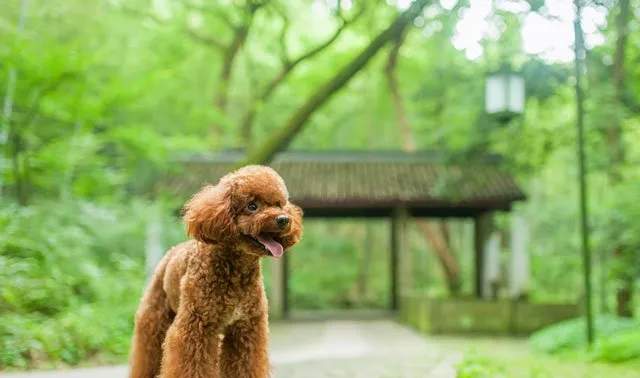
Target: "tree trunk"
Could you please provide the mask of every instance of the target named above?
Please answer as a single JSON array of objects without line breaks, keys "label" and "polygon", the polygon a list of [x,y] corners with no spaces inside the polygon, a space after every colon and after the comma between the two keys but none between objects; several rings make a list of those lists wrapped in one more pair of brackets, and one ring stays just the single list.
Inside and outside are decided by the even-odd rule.
[{"label": "tree trunk", "polygon": [[225,49],[223,57],[223,66],[220,73],[218,86],[214,96],[214,106],[220,110],[224,114],[228,100],[228,89],[235,60],[248,35],[250,23],[249,25],[238,27],[234,35],[234,37],[230,45]]},{"label": "tree trunk", "polygon": [[[616,96],[617,105],[622,107],[624,94],[624,63],[629,19],[630,7],[629,0],[620,0],[619,5],[619,12],[616,18],[616,27],[617,35],[613,78]],[[622,132],[620,123],[617,116],[613,123],[607,130],[607,138],[610,156],[609,175],[612,184],[617,184],[622,181],[622,178],[620,170],[625,158],[622,142]]]},{"label": "tree trunk", "polygon": [[518,300],[527,298],[529,296],[530,284],[530,263],[528,250],[529,240],[529,226],[527,220],[524,215],[513,215],[511,220],[512,224],[511,230],[510,245],[509,284],[509,296],[513,299]]},{"label": "tree trunk", "polygon": [[[223,53],[223,65],[220,73],[218,85],[214,93],[214,107],[218,109],[221,115],[226,115],[230,83],[235,61],[241,49],[244,45],[249,34],[256,13],[266,2],[256,4],[247,4],[247,10],[246,19],[243,24],[234,27],[234,33],[230,44],[222,49]],[[215,136],[221,133],[220,124],[213,124],[211,130],[211,134]]]},{"label": "tree trunk", "polygon": [[396,115],[396,120],[402,141],[402,147],[405,152],[416,152],[416,145],[412,131],[409,123],[407,114],[397,78],[396,73],[397,62],[400,49],[404,41],[405,35],[404,33],[398,36],[395,40],[391,51],[388,58],[387,64],[385,68],[385,72],[393,101]]},{"label": "tree trunk", "polygon": [[[431,247],[436,252],[444,274],[449,292],[453,296],[458,295],[460,290],[460,272],[457,260],[450,247],[448,232],[448,228],[444,222],[432,222],[421,220],[416,221],[425,238]],[[407,114],[396,73],[397,62],[400,49],[404,40],[404,33],[397,36],[389,56],[387,64],[385,68],[385,74],[387,78],[395,109],[396,119],[402,142],[402,149],[406,152],[410,153],[416,151],[416,145]]]},{"label": "tree trunk", "polygon": [[385,30],[381,33],[359,54],[313,94],[294,114],[283,127],[277,130],[260,146],[251,152],[245,160],[241,162],[240,166],[252,163],[262,164],[267,163],[274,157],[277,152],[287,147],[292,140],[301,130],[312,115],[334,95],[341,89],[375,56],[378,51],[397,36],[402,33],[407,26],[415,20],[422,10],[432,0],[415,0],[411,6],[404,12]]},{"label": "tree trunk", "polygon": [[[617,35],[613,78],[616,95],[616,102],[618,107],[621,108],[624,101],[624,82],[625,74],[624,63],[630,12],[630,0],[619,0],[619,12],[616,18],[616,29]],[[622,139],[622,134],[621,125],[617,116],[613,125],[607,129],[607,139],[610,156],[608,174],[610,183],[614,186],[620,183],[623,179],[621,169],[624,164],[625,157]],[[616,278],[621,282],[617,285],[616,302],[616,312],[618,316],[625,317],[633,317],[632,305],[633,275],[625,275]],[[614,258],[620,260],[624,259],[624,249],[617,245],[614,249]]]}]

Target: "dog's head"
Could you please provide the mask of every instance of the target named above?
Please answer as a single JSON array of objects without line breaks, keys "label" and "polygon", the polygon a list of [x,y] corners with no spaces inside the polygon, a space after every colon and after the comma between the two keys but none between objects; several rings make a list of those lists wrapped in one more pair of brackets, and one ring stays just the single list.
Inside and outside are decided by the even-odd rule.
[{"label": "dog's head", "polygon": [[266,166],[250,165],[228,174],[221,178],[218,184],[205,186],[185,204],[184,217],[187,227],[187,234],[202,242],[233,245],[238,246],[241,251],[255,255],[281,257],[285,251],[297,243],[302,235],[302,210],[297,206],[289,202],[289,196],[283,179],[272,169]]}]

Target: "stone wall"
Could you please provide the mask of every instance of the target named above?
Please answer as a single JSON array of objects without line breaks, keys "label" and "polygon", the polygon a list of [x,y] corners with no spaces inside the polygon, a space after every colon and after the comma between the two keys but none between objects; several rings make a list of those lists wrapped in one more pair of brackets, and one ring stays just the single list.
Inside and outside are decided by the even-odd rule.
[{"label": "stone wall", "polygon": [[436,299],[418,295],[406,295],[401,297],[399,312],[399,318],[401,322],[426,333],[435,334],[479,334],[502,335],[526,335],[552,324],[580,316],[580,306],[576,304],[548,304],[501,300],[492,301],[473,299]]}]

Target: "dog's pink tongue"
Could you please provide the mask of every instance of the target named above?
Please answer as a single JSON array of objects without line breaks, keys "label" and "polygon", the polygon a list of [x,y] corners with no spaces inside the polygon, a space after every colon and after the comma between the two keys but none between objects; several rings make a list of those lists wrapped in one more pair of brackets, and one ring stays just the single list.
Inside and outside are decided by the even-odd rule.
[{"label": "dog's pink tongue", "polygon": [[257,236],[258,241],[264,245],[269,251],[273,256],[278,258],[283,255],[283,249],[282,245],[269,236],[264,234],[261,234]]}]

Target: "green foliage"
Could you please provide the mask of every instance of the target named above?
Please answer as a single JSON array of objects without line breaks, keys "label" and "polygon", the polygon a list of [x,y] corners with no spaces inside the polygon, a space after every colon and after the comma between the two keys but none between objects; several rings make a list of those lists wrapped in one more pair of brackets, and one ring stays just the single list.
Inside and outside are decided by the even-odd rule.
[{"label": "green foliage", "polygon": [[[532,347],[538,351],[550,354],[556,354],[585,349],[587,345],[585,330],[585,320],[582,318],[565,321],[546,328],[539,331],[532,335],[530,339]],[[602,340],[605,350],[609,350],[607,346],[612,345],[624,346],[629,340],[626,338],[618,339],[619,336],[625,335],[629,332],[637,332],[640,323],[632,319],[617,318],[610,316],[600,316],[595,318],[595,332],[599,339]],[[632,348],[627,351],[620,350],[621,355],[628,353],[635,353]],[[604,353],[600,356],[606,359]]]},{"label": "green foliage", "polygon": [[633,328],[607,337],[597,343],[594,353],[594,358],[599,361],[615,363],[626,362],[632,360],[640,360],[640,324]]},{"label": "green foliage", "polygon": [[[462,362],[456,367],[457,371],[456,378],[554,378],[558,376],[557,368],[551,366],[548,361],[538,361],[534,358],[518,357],[513,360],[502,357],[492,356],[487,353],[472,352],[464,358]],[[562,377],[571,378],[582,378],[581,373],[575,372],[570,375],[563,374]]]},{"label": "green foliage", "polygon": [[19,207],[4,201],[0,220],[0,367],[26,367],[39,361],[60,361],[70,364],[77,364],[99,353],[123,356],[127,354],[134,313],[144,282],[144,270],[143,265],[145,205],[133,202],[125,206],[100,206],[89,203],[42,203],[29,207]]},{"label": "green foliage", "polygon": [[[125,277],[133,280],[128,283],[127,291],[121,293],[119,300],[94,302],[70,307],[50,317],[25,314],[0,314],[0,337],[2,348],[0,355],[0,367],[6,368],[29,367],[42,362],[63,363],[75,365],[94,357],[122,359],[128,354],[133,325],[133,316],[140,293],[139,288],[142,284],[138,274]],[[104,284],[117,284],[123,276],[117,276],[119,280],[109,279]]]},{"label": "green foliage", "polygon": [[493,378],[503,376],[504,370],[498,363],[494,362],[487,358],[483,358],[478,356],[472,356],[464,359],[457,367],[457,373],[456,378]]},{"label": "green foliage", "polygon": [[628,177],[628,181],[611,188],[605,197],[605,201],[597,222],[598,227],[596,233],[598,244],[610,254],[620,256],[612,265],[610,273],[616,284],[621,284],[621,280],[632,280],[640,275],[640,234],[635,231],[635,225],[640,217],[640,205],[635,194],[640,188],[637,170],[631,168],[621,173]]},{"label": "green foliage", "polygon": [[[388,303],[388,254],[385,246],[389,228],[382,222],[373,222],[366,226],[375,231],[368,233],[363,225],[350,222],[337,221],[326,224],[320,222],[306,221],[304,239],[291,253],[291,264],[290,269],[292,302],[295,309],[321,309],[346,307],[385,308]],[[357,294],[360,273],[366,264],[368,270],[363,287],[363,297]]]},{"label": "green foliage", "polygon": [[555,358],[531,354],[525,351],[521,351],[519,346],[512,346],[511,350],[493,349],[493,353],[487,351],[491,348],[485,345],[483,350],[479,348],[468,353],[456,367],[456,378],[554,378],[558,377],[569,378],[631,378],[637,376],[637,366],[632,364],[615,366],[588,361],[584,361],[585,357],[579,358]]}]

